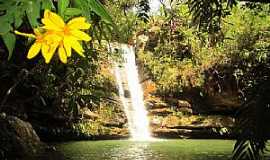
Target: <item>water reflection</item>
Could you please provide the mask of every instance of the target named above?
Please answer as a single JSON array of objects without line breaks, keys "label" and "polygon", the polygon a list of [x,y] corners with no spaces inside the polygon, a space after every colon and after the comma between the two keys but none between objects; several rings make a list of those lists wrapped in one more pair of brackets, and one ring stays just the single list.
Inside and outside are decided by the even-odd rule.
[{"label": "water reflection", "polygon": [[166,141],[152,141],[148,142],[124,141],[104,141],[90,142],[92,141],[84,142],[78,142],[63,144],[58,147],[61,150],[68,160],[218,160],[226,160],[230,159],[231,153],[233,146],[233,141],[215,140],[170,140]]},{"label": "water reflection", "polygon": [[122,146],[118,148],[115,148],[110,151],[112,157],[110,157],[114,160],[118,160],[120,159],[127,160],[148,160],[151,156],[152,158],[153,154],[149,149],[149,142],[147,142],[135,143],[137,142],[130,144],[127,146]]}]

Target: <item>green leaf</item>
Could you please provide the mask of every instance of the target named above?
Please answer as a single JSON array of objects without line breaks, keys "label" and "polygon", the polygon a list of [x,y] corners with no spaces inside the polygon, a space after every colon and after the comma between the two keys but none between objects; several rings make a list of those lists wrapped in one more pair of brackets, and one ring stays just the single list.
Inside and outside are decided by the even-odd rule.
[{"label": "green leaf", "polygon": [[7,10],[4,11],[6,12],[4,16],[3,14],[0,19],[2,21],[9,22],[11,25],[14,21],[14,14],[16,11],[17,7],[15,6],[11,6],[13,7],[7,7]]},{"label": "green leaf", "polygon": [[9,53],[8,59],[9,61],[11,57],[15,46],[16,40],[16,39],[15,35],[9,32],[7,33],[3,35],[2,34],[2,38],[7,48]]},{"label": "green leaf", "polygon": [[23,22],[23,18],[24,14],[25,13],[17,11],[15,12],[14,13],[14,22],[15,28],[16,28],[20,27]]},{"label": "green leaf", "polygon": [[45,9],[49,9],[50,10],[55,9],[55,7],[52,1],[53,0],[43,0],[41,1],[42,3],[42,7],[40,8]]},{"label": "green leaf", "polygon": [[94,12],[102,18],[102,20],[108,23],[111,23],[112,25],[113,21],[112,18],[108,13],[102,4],[97,0],[88,0],[89,5],[93,12]]},{"label": "green leaf", "polygon": [[77,0],[75,1],[74,2],[74,7],[79,8],[82,10],[82,16],[87,17],[89,19],[91,19],[90,12],[91,14],[91,10],[88,6],[88,2],[85,0]]},{"label": "green leaf", "polygon": [[5,21],[4,22],[1,18],[0,20],[0,25],[1,23],[0,31],[0,35],[3,35],[7,33],[11,30],[12,30],[12,28],[9,22]]},{"label": "green leaf", "polygon": [[41,9],[40,2],[38,1],[29,1],[27,4],[26,14],[29,21],[32,27],[33,28],[37,27],[39,24],[38,22],[38,18],[40,18],[40,7]]},{"label": "green leaf", "polygon": [[77,8],[67,8],[65,11],[65,15],[68,16],[74,16],[81,15],[82,14],[82,10]]},{"label": "green leaf", "polygon": [[2,1],[4,0],[0,1],[0,10],[8,10],[8,8],[15,5],[17,3],[13,1],[8,0],[10,1]]},{"label": "green leaf", "polygon": [[65,11],[68,6],[70,2],[69,0],[58,0],[57,6],[58,8],[58,13],[61,17],[65,17],[64,16]]}]

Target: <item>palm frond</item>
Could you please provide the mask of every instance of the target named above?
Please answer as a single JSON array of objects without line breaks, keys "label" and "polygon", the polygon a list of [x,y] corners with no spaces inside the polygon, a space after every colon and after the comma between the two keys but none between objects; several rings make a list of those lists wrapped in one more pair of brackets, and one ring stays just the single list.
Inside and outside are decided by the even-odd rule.
[{"label": "palm frond", "polygon": [[[210,33],[217,32],[220,30],[221,18],[227,15],[228,14],[227,10],[231,8],[235,5],[236,5],[236,0],[210,0],[212,1],[206,0],[189,0],[188,3],[190,11],[192,15],[192,20],[194,25],[198,27],[200,31],[201,30],[206,31]],[[223,4],[227,3],[227,5]]]},{"label": "palm frond", "polygon": [[150,8],[149,1],[147,0],[141,0],[138,5],[138,10],[137,17],[139,18],[146,23],[147,22],[149,21],[149,17],[148,12],[149,14]]},{"label": "palm frond", "polygon": [[249,140],[241,139],[243,140],[238,140],[235,145],[233,153],[233,157],[232,160],[261,160],[262,158],[262,151],[258,145],[257,140]]},{"label": "palm frond", "polygon": [[266,149],[266,144],[269,137],[270,130],[267,122],[269,122],[270,118],[270,111],[269,107],[270,101],[270,97],[269,93],[270,91],[269,68],[264,70],[257,70],[257,74],[263,74],[262,79],[251,87],[249,92],[249,96],[247,100],[239,110],[236,115],[237,119],[236,126],[237,124],[237,130],[239,134],[237,141],[236,141],[233,153],[233,160],[259,160],[263,159],[264,153]]}]

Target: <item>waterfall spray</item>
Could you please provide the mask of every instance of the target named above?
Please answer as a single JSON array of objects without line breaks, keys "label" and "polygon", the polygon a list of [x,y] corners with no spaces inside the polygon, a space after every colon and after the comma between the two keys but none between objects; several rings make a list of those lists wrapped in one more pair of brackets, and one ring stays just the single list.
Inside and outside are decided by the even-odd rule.
[{"label": "waterfall spray", "polygon": [[[135,59],[135,52],[133,47],[125,44],[122,44],[120,48],[123,54],[124,63],[118,64],[120,63],[115,63],[114,71],[118,87],[120,99],[124,107],[124,110],[128,120],[128,125],[130,133],[131,133],[132,139],[137,140],[148,140],[152,138],[149,131],[149,122],[147,116],[147,112],[144,105],[142,88],[139,82],[139,77]],[[126,92],[129,93],[127,96]]]}]

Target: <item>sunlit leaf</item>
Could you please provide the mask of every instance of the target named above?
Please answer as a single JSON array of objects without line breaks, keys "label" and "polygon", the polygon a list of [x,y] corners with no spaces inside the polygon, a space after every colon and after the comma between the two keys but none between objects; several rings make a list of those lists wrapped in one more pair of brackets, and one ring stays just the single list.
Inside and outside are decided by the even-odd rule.
[{"label": "sunlit leaf", "polygon": [[88,0],[88,2],[90,6],[91,9],[98,15],[103,19],[101,20],[103,20],[108,23],[113,23],[112,17],[110,16],[102,4],[97,0]]},{"label": "sunlit leaf", "polygon": [[58,14],[63,17],[64,17],[64,14],[66,9],[69,5],[70,1],[68,0],[58,0],[57,6],[58,8]]},{"label": "sunlit leaf", "polygon": [[65,15],[70,16],[76,16],[82,14],[82,10],[77,8],[67,8],[65,11]]},{"label": "sunlit leaf", "polygon": [[41,1],[42,3],[42,7],[41,8],[45,10],[46,9],[47,9],[51,10],[56,8],[54,6],[52,0],[43,0]]}]

